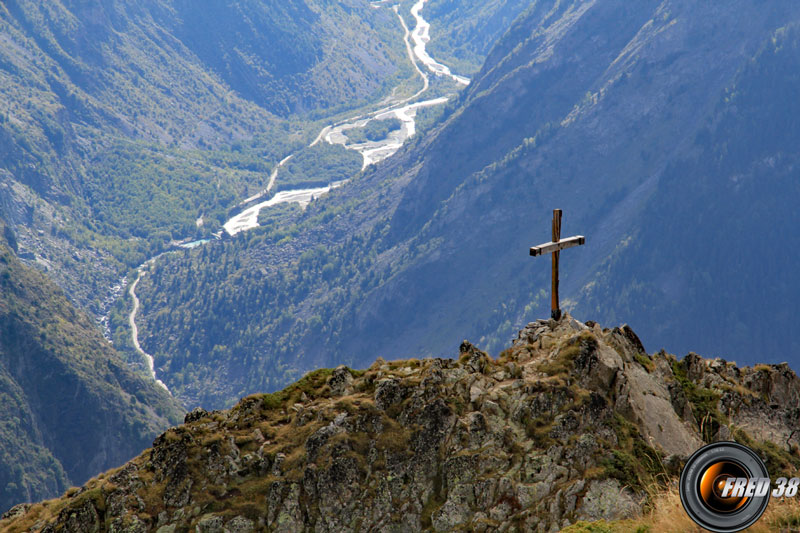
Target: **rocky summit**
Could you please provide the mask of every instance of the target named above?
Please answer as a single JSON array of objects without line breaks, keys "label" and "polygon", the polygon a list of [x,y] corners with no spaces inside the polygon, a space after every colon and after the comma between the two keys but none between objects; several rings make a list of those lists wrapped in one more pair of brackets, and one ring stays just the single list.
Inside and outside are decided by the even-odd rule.
[{"label": "rocky summit", "polygon": [[647,509],[655,487],[673,482],[686,458],[706,441],[737,440],[758,450],[772,473],[791,474],[800,464],[796,434],[800,424],[800,380],[786,364],[743,368],[721,359],[708,360],[692,353],[680,360],[663,352],[648,355],[636,334],[626,326],[606,330],[594,322],[581,323],[568,315],[557,322],[540,320],[525,327],[507,350],[494,359],[465,340],[456,359],[377,361],[367,370],[358,371],[343,367],[315,371],[278,393],[248,396],[227,412],[196,410],[188,414],[183,425],[167,430],[140,456],[51,501],[15,506],[0,520],[1,531],[202,533],[384,531],[555,531],[582,520],[613,520],[638,515]]}]

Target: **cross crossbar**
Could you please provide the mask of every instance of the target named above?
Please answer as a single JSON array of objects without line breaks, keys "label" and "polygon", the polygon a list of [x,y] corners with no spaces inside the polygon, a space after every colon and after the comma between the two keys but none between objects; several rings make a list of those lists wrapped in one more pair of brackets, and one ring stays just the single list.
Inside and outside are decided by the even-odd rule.
[{"label": "cross crossbar", "polygon": [[530,248],[530,256],[537,256],[558,251],[576,246],[585,245],[585,237],[581,235],[563,239],[556,242],[550,242]]}]

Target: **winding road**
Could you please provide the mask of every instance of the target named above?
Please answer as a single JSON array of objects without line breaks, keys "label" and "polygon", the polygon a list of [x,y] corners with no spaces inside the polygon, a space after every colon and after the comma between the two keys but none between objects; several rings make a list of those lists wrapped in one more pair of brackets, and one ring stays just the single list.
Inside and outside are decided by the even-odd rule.
[{"label": "winding road", "polygon": [[[363,168],[387,158],[399,150],[407,140],[416,133],[415,117],[418,109],[445,104],[451,98],[447,96],[428,100],[415,101],[431,87],[428,74],[420,68],[419,63],[436,76],[448,77],[460,85],[470,84],[470,79],[452,73],[448,67],[434,60],[426,51],[426,46],[430,39],[430,25],[420,14],[426,0],[418,0],[409,11],[415,20],[415,29],[411,31],[399,11],[399,5],[392,6],[405,32],[404,39],[409,58],[423,82],[422,88],[411,96],[369,113],[350,118],[338,123],[324,126],[309,147],[323,141],[332,144],[338,144],[360,153],[363,158]],[[297,203],[304,207],[312,200],[349,181],[343,180],[323,187],[280,191],[271,198],[247,208],[224,223],[223,230],[232,236],[258,226],[258,217],[260,209],[284,203]],[[156,375],[153,356],[144,351],[139,342],[136,315],[140,308],[140,302],[135,292],[136,287],[149,266],[165,252],[151,258],[137,268],[137,276],[128,291],[133,301],[133,307],[129,316],[132,340],[135,349],[145,360],[154,381],[168,391],[167,386]],[[364,127],[371,120],[384,120],[397,117],[402,123],[401,129],[390,132],[386,139],[361,143],[351,143],[346,133],[349,129]],[[278,163],[271,173],[267,188],[237,204],[243,207],[270,193],[273,188],[280,170],[295,154],[290,154]],[[180,243],[179,247],[192,248],[207,241],[206,240]],[[370,4],[375,8],[380,8],[390,0],[380,0]]]}]

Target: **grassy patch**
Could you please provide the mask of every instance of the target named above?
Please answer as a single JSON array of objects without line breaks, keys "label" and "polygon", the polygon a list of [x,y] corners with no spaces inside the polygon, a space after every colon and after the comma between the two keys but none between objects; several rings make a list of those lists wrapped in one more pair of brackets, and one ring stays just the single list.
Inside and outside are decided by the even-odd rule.
[{"label": "grassy patch", "polygon": [[432,514],[442,506],[446,501],[442,493],[441,488],[442,482],[440,473],[437,473],[434,479],[434,487],[431,495],[426,502],[421,511],[420,518],[420,523],[423,529],[428,530],[432,529]]},{"label": "grassy patch", "polygon": [[584,332],[571,338],[558,351],[554,358],[541,362],[537,367],[540,371],[552,376],[568,375],[574,368],[575,364],[575,359],[582,353],[587,353],[596,349],[597,345],[597,340],[591,332]]},{"label": "grassy patch", "polygon": [[704,442],[712,442],[722,424],[728,424],[728,419],[718,410],[718,404],[721,394],[708,388],[698,386],[688,378],[686,370],[681,362],[673,361],[672,368],[675,378],[681,386],[686,397],[691,406],[693,413],[698,424],[697,428]]},{"label": "grassy patch", "polygon": [[649,373],[655,371],[655,363],[649,356],[645,354],[638,353],[634,355],[634,359],[646,369]]},{"label": "grassy patch", "polygon": [[410,439],[410,433],[409,429],[402,426],[394,420],[384,414],[381,418],[381,422],[384,430],[377,435],[376,445],[380,450],[392,452],[396,454],[411,454]]},{"label": "grassy patch", "polygon": [[[258,395],[254,397],[260,399],[261,407],[266,410],[271,410],[283,407],[287,407],[299,402],[304,393],[308,399],[313,399],[329,397],[330,390],[326,383],[333,371],[334,370],[325,368],[316,370],[309,373],[295,383],[278,392]],[[236,408],[242,408],[246,405],[244,399]]]},{"label": "grassy patch", "polygon": [[600,460],[600,464],[604,469],[606,477],[611,477],[619,480],[622,484],[637,490],[647,490],[663,482],[670,474],[666,470],[659,453],[645,441],[638,427],[633,424],[619,414],[615,414],[610,424],[617,435],[618,443],[610,455]]},{"label": "grassy patch", "polygon": [[732,433],[734,440],[749,447],[755,451],[764,461],[773,478],[782,476],[787,477],[795,477],[800,469],[800,456],[798,456],[796,448],[792,448],[792,451],[785,450],[772,442],[766,441],[758,441],[753,438],[744,431],[738,428],[733,428]]},{"label": "grassy patch", "polygon": [[580,521],[562,530],[562,532],[569,533],[620,533],[624,532],[629,533],[649,533],[652,531],[649,525],[636,525],[628,521],[610,522],[603,520],[595,522]]},{"label": "grassy patch", "polygon": [[545,449],[555,441],[550,437],[550,433],[553,427],[553,421],[551,417],[538,417],[531,419],[527,419],[523,421],[524,427],[525,425],[526,436],[532,440],[537,448]]}]

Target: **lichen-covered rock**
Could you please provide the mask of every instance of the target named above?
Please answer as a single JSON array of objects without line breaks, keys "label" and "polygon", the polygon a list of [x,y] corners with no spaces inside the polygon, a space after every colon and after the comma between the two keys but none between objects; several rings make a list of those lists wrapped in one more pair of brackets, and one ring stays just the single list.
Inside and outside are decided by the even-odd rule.
[{"label": "lichen-covered rock", "polygon": [[101,522],[95,505],[88,499],[76,506],[63,509],[58,516],[58,523],[62,526],[62,530],[68,533],[96,533],[101,531]]},{"label": "lichen-covered rock", "polygon": [[385,411],[392,406],[401,403],[405,398],[405,389],[400,384],[398,380],[391,378],[387,378],[380,381],[376,388],[374,396],[374,401],[377,408]]},{"label": "lichen-covered rock", "polygon": [[637,497],[629,489],[622,487],[616,479],[591,481],[583,497],[582,502],[577,514],[578,518],[586,520],[610,520],[618,518],[628,518],[634,516],[640,509],[640,504],[636,501]]},{"label": "lichen-covered rock", "polygon": [[0,520],[4,520],[9,521],[20,516],[24,515],[30,508],[33,505],[29,503],[23,503],[14,506],[0,516]]},{"label": "lichen-covered rock", "polygon": [[222,516],[208,515],[204,515],[198,522],[196,528],[196,533],[223,533],[223,527],[224,521]]},{"label": "lichen-covered rock", "polygon": [[184,423],[188,423],[196,421],[201,419],[207,416],[209,412],[199,407],[197,407],[185,415],[184,419]]},{"label": "lichen-covered rock", "polygon": [[605,330],[595,323],[583,324],[567,315],[559,321],[547,320],[529,324],[496,360],[465,341],[455,359],[433,359],[387,362],[380,359],[363,373],[343,368],[315,372],[279,393],[249,396],[228,412],[192,411],[184,425],[165,431],[142,456],[52,503],[13,508],[0,522],[2,531],[27,523],[25,531],[250,533],[257,531],[330,533],[344,531],[556,531],[579,520],[610,520],[637,515],[648,500],[648,485],[677,474],[684,459],[704,442],[716,439],[740,439],[759,449],[762,439],[773,443],[763,448],[765,460],[800,465],[796,444],[800,426],[800,381],[785,364],[741,369],[721,359],[707,361],[691,353],[682,362],[663,352],[647,356],[642,343],[628,326]]},{"label": "lichen-covered rock", "polygon": [[328,382],[331,389],[331,394],[335,396],[341,396],[349,394],[353,392],[352,385],[353,379],[352,375],[347,367],[342,365],[336,368],[333,372]]},{"label": "lichen-covered rock", "polygon": [[225,525],[224,532],[227,533],[253,533],[255,530],[255,523],[251,520],[242,516],[236,516]]}]

